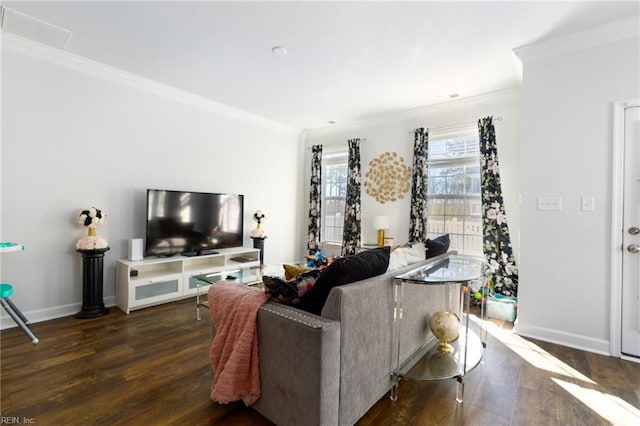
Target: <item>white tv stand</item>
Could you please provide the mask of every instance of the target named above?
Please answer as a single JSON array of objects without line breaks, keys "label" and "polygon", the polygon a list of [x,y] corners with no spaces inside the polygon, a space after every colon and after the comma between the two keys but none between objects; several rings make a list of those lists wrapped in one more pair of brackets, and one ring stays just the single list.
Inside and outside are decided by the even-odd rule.
[{"label": "white tv stand", "polygon": [[140,261],[118,260],[116,266],[116,306],[128,315],[133,310],[168,302],[197,295],[197,281],[193,276],[205,274],[219,273],[221,281],[229,274],[245,268],[249,268],[259,266],[260,249],[238,247],[240,248],[218,249],[218,253],[206,255],[190,257],[179,255],[164,258],[147,258]]}]

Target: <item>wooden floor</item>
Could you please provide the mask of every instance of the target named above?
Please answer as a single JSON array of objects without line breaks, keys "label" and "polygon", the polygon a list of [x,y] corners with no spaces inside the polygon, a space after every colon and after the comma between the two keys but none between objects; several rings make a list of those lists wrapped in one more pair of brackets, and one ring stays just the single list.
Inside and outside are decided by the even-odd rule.
[{"label": "wooden floor", "polygon": [[[208,357],[211,330],[208,313],[203,314],[203,321],[195,321],[195,300],[187,300],[136,311],[127,316],[115,308],[105,318],[78,320],[71,317],[31,325],[41,342],[35,346],[16,328],[3,331],[0,336],[1,373],[1,414],[3,423],[12,420],[40,425],[208,425],[268,425],[272,424],[252,410],[239,404],[219,405],[209,401],[209,388],[212,378]],[[577,425],[640,424],[640,364],[531,340],[525,340],[513,335],[508,324],[495,322],[491,325],[485,361],[466,378],[465,400],[462,405],[455,402],[456,381],[426,382],[401,382],[397,403],[384,397],[360,420],[359,425]]]}]

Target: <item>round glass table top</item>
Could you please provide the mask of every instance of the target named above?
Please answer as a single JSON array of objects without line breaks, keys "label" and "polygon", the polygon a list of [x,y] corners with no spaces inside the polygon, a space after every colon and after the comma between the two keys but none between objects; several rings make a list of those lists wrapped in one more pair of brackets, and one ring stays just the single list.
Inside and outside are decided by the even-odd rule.
[{"label": "round glass table top", "polygon": [[466,282],[475,280],[484,276],[488,268],[488,264],[481,258],[470,256],[452,254],[441,259],[431,264],[429,264],[395,277],[395,278],[403,281],[424,284],[440,284],[454,282]]}]

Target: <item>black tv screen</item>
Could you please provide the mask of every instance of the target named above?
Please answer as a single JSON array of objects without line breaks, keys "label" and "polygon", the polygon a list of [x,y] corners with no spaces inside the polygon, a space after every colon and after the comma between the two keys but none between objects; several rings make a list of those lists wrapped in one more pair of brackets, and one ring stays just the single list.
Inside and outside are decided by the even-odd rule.
[{"label": "black tv screen", "polygon": [[145,256],[169,256],[177,254],[192,255],[209,254],[221,248],[239,247],[243,245],[243,195],[235,194],[191,192],[167,190],[147,189],[147,220]]}]

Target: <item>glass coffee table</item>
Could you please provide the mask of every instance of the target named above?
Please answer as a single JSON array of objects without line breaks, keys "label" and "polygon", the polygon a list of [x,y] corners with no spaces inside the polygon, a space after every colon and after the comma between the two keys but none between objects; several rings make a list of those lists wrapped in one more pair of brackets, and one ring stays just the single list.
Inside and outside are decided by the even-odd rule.
[{"label": "glass coffee table", "polygon": [[232,281],[247,285],[251,285],[262,286],[262,278],[264,275],[277,276],[284,276],[283,262],[278,264],[254,266],[254,267],[243,268],[231,271],[226,271],[207,273],[193,276],[192,278],[196,280],[197,293],[196,294],[196,319],[201,320],[200,308],[209,308],[204,289],[220,281]]}]

